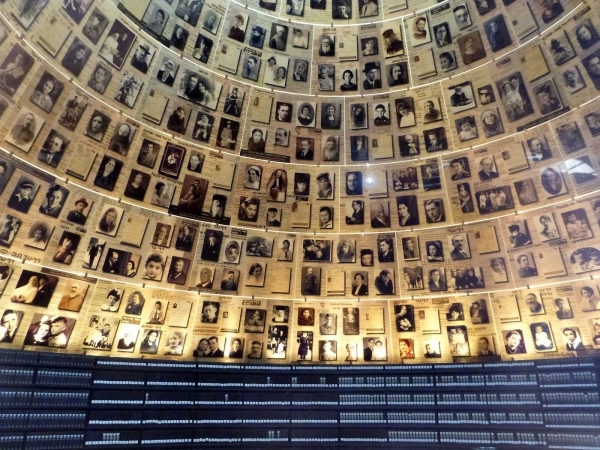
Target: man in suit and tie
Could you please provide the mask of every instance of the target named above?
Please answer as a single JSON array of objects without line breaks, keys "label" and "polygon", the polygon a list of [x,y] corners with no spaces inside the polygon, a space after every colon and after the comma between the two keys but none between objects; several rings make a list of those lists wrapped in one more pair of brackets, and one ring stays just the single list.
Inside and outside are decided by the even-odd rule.
[{"label": "man in suit and tie", "polygon": [[158,71],[157,79],[168,86],[172,86],[174,82],[173,70],[175,66],[173,62],[168,59],[164,64],[164,68]]},{"label": "man in suit and tie", "polygon": [[363,88],[366,90],[376,89],[381,88],[380,69],[380,62],[369,62],[365,64],[363,72],[367,78],[363,82]]},{"label": "man in suit and tie", "polygon": [[198,283],[196,287],[206,289],[212,289],[212,273],[211,269],[205,267],[200,270],[200,283]]},{"label": "man in suit and tie", "polygon": [[314,158],[314,151],[311,146],[309,141],[306,139],[302,139],[300,142],[300,147],[296,152],[296,158],[300,160],[311,160],[311,162]]},{"label": "man in suit and tie", "polygon": [[1,326],[6,330],[4,336],[1,335],[1,329],[0,332],[0,342],[4,342],[9,343],[13,342],[19,323],[19,315],[17,311],[10,309],[6,309],[4,312],[0,321]]},{"label": "man in suit and tie", "polygon": [[451,259],[456,260],[469,259],[470,255],[464,250],[465,237],[460,235],[456,235],[452,237],[452,244],[454,248],[451,253]]},{"label": "man in suit and tie", "polygon": [[25,178],[19,185],[17,193],[10,197],[8,202],[8,206],[18,211],[26,214],[30,207],[33,200],[33,196],[35,192],[35,184]]},{"label": "man in suit and tie", "polygon": [[427,200],[425,203],[426,218],[428,223],[432,223],[445,222],[445,217],[442,199],[434,199],[432,200]]},{"label": "man in suit and tie", "polygon": [[375,341],[374,338],[369,338],[367,348],[366,346],[363,350],[364,361],[371,361],[372,359],[373,352],[374,346]]},{"label": "man in suit and tie", "polygon": [[494,169],[494,162],[493,158],[489,157],[484,157],[480,162],[481,169],[478,173],[480,180],[483,181],[491,180],[499,177],[498,173]]},{"label": "man in suit and tie", "polygon": [[103,273],[112,273],[119,274],[119,253],[114,250],[110,252],[110,256],[106,259],[102,269]]},{"label": "man in suit and tie", "polygon": [[372,213],[373,217],[371,221],[371,228],[386,228],[390,226],[389,220],[389,216],[385,216],[385,211],[383,205],[379,203],[377,203],[372,206]]},{"label": "man in suit and tie", "polygon": [[562,330],[566,340],[566,347],[568,351],[586,350],[582,342],[575,329],[573,328],[566,328]]},{"label": "man in suit and tie", "polygon": [[223,351],[220,348],[219,350],[218,337],[214,336],[211,336],[208,341],[209,345],[210,353],[205,356],[210,357],[221,357],[221,359],[224,355]]},{"label": "man in suit and tie", "polygon": [[480,337],[478,341],[477,357],[478,356],[495,356],[495,353],[491,350],[489,348],[489,341],[487,337]]},{"label": "man in suit and tie", "polygon": [[62,152],[63,151],[64,139],[61,135],[56,134],[50,138],[49,142],[45,143],[43,148],[40,151],[37,159],[53,167],[57,167],[57,166],[63,155]]},{"label": "man in suit and tie", "polygon": [[202,250],[201,255],[202,260],[217,262],[219,258],[220,246],[220,240],[217,239],[217,233],[209,231]]}]

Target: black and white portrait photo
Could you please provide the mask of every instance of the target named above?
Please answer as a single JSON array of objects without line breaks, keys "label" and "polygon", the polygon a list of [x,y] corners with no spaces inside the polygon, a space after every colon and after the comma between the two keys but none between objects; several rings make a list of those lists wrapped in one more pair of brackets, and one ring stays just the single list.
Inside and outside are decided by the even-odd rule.
[{"label": "black and white portrait photo", "polygon": [[105,66],[101,63],[98,63],[91,76],[87,84],[87,85],[100,94],[103,94],[105,91],[112,78],[112,72]]},{"label": "black and white portrait photo", "polygon": [[[33,57],[22,48],[20,44],[15,44],[9,52],[4,60],[0,65],[0,89],[11,97],[13,96],[27,75],[34,63]],[[89,58],[89,53],[87,55]]]},{"label": "black and white portrait photo", "polygon": [[22,175],[17,182],[13,191],[7,203],[8,207],[16,210],[22,213],[27,214],[39,187],[39,183],[35,181],[35,179],[26,175]]},{"label": "black and white portrait photo", "polygon": [[119,83],[115,97],[115,100],[133,109],[133,107],[142,88],[143,84],[142,78],[129,71],[125,71],[122,78]]},{"label": "black and white portrait photo", "polygon": [[16,114],[15,118],[5,139],[8,142],[14,145],[25,152],[29,152],[37,136],[45,122],[43,118],[26,107],[22,107],[18,114]]},{"label": "black and white portrait photo", "polygon": [[99,55],[103,58],[110,64],[120,70],[122,67],[136,38],[136,34],[122,23],[118,20],[115,20],[111,26],[106,37],[99,50]]},{"label": "black and white portrait photo", "polygon": [[30,97],[30,101],[46,112],[50,112],[59,96],[63,92],[64,84],[48,72],[44,72],[44,73],[38,82],[33,92]]},{"label": "black and white portrait photo", "polygon": [[48,189],[43,201],[39,209],[40,212],[46,215],[56,218],[60,213],[66,201],[69,194],[69,190],[65,187],[57,184],[51,184]]}]

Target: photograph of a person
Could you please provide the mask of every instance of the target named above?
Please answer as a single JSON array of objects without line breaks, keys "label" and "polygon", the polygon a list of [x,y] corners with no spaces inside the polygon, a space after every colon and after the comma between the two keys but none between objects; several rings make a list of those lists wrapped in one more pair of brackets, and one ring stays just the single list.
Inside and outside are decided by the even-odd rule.
[{"label": "photograph of a person", "polygon": [[365,296],[369,295],[368,282],[368,275],[366,271],[362,271],[358,272],[353,270],[351,273],[351,296]]},{"label": "photograph of a person", "polygon": [[401,359],[410,359],[415,358],[414,345],[414,339],[399,339],[399,351]]},{"label": "photograph of a person", "polygon": [[378,253],[378,260],[380,263],[393,262],[395,261],[395,246],[393,237],[383,237],[378,239],[377,245]]},{"label": "photograph of a person", "polygon": [[32,321],[24,341],[25,345],[41,346],[57,348],[65,348],[67,345],[76,322],[76,320],[71,318],[67,318],[63,316],[51,316],[38,313],[33,314]]},{"label": "photograph of a person", "polygon": [[266,310],[260,309],[253,309],[249,308],[245,310],[244,327],[244,331],[247,333],[263,333],[265,330],[265,326]]},{"label": "photograph of a person", "polygon": [[61,94],[64,88],[64,84],[48,72],[44,72],[44,73],[38,82],[33,92],[30,97],[30,101],[46,112],[50,112],[58,98]]},{"label": "photograph of a person", "polygon": [[298,318],[297,322],[298,326],[314,326],[315,322],[315,312],[314,308],[309,308],[299,307],[298,310]]},{"label": "photograph of a person", "polygon": [[219,260],[220,251],[223,237],[223,232],[219,230],[207,230],[205,234],[204,240],[201,253],[201,259],[205,261],[209,261],[216,262]]},{"label": "photograph of a person", "polygon": [[301,127],[307,127],[314,128],[316,120],[316,103],[308,102],[297,102],[296,110],[297,108],[296,126]]},{"label": "photograph of a person", "polygon": [[514,330],[503,330],[501,333],[504,338],[505,346],[505,352],[510,355],[511,354],[522,354],[527,353],[524,340],[523,332],[519,328]]},{"label": "photograph of a person", "polygon": [[575,51],[570,42],[564,30],[562,33],[553,33],[552,38],[547,41],[546,45],[549,51],[556,66],[560,66],[575,57]]},{"label": "photograph of a person", "polygon": [[562,108],[562,104],[553,80],[548,80],[540,84],[532,87],[532,89],[535,95],[537,105],[542,115],[547,115]]},{"label": "photograph of a person", "polygon": [[22,220],[17,217],[7,214],[3,214],[0,218],[0,246],[5,247],[10,247],[14,240],[22,224]]},{"label": "photograph of a person", "polygon": [[406,304],[395,304],[394,307],[395,323],[397,332],[412,332],[416,330],[416,325],[414,315],[414,306]]},{"label": "photograph of a person", "polygon": [[105,261],[102,267],[102,271],[105,273],[120,274],[126,258],[125,256],[125,252],[109,248],[106,256]]},{"label": "photograph of a person", "polygon": [[[78,78],[91,55],[91,50],[80,38],[76,36],[67,51],[61,62],[62,66],[70,72],[70,73]],[[0,82],[0,89],[4,89]],[[4,68],[0,65],[0,70]],[[112,56],[110,61],[112,64]]]},{"label": "photograph of a person", "polygon": [[468,27],[472,24],[470,16],[467,7],[465,3],[455,6],[452,11],[455,19],[456,24],[459,30],[462,30]]},{"label": "photograph of a person", "polygon": [[156,354],[158,350],[158,346],[160,342],[160,339],[162,332],[161,330],[148,329],[144,330],[144,334],[140,346],[139,353]]},{"label": "photograph of a person", "polygon": [[121,352],[133,352],[136,343],[140,328],[138,325],[127,323],[121,322],[117,334],[117,350]]},{"label": "photograph of a person", "polygon": [[[343,308],[343,313],[342,317],[343,321],[343,335],[358,335],[360,328],[360,317],[358,308],[350,307]],[[331,321],[335,324],[335,319]]]},{"label": "photograph of a person", "polygon": [[65,0],[62,6],[63,10],[78,24],[80,23],[82,19],[85,15],[93,0]]},{"label": "photograph of a person", "polygon": [[387,361],[387,340],[383,337],[374,336],[370,337],[363,338],[363,357],[364,361]]},{"label": "photograph of a person", "polygon": [[443,23],[433,26],[433,33],[435,37],[435,42],[437,47],[440,48],[452,44],[452,38],[449,25],[447,22],[443,22]]},{"label": "photograph of a person", "polygon": [[409,80],[409,73],[408,68],[406,62],[399,62],[394,64],[388,65],[386,67],[387,82],[389,87],[399,86],[401,85],[408,84]]},{"label": "photograph of a person", "polygon": [[16,303],[23,303],[29,305],[36,306],[47,307],[57,286],[59,280],[57,277],[41,272],[36,272],[29,270],[23,270],[20,275],[13,292],[9,294],[11,302]]},{"label": "photograph of a person", "polygon": [[398,214],[399,225],[402,227],[408,227],[418,225],[420,224],[419,218],[417,201],[417,197],[414,195],[409,195],[405,196],[400,196],[396,198],[396,202]]},{"label": "photograph of a person", "polygon": [[180,285],[184,285],[186,280],[188,271],[190,264],[190,260],[186,258],[176,257],[172,257],[168,274],[167,279],[167,283],[177,284]]},{"label": "photograph of a person", "polygon": [[443,246],[442,241],[437,240],[433,241],[425,241],[425,247],[426,251],[427,261],[431,263],[444,262],[444,257]]},{"label": "photograph of a person", "polygon": [[39,211],[44,214],[55,218],[59,215],[64,205],[69,194],[69,190],[65,187],[57,184],[51,184],[40,206]]},{"label": "photograph of a person", "polygon": [[224,268],[221,275],[221,280],[220,289],[226,291],[238,291],[238,284],[240,276],[240,271],[236,269]]},{"label": "photograph of a person", "polygon": [[439,57],[440,66],[443,72],[448,72],[457,68],[458,66],[454,50],[447,50],[449,51],[442,52]]},{"label": "photograph of a person", "polygon": [[177,92],[178,96],[210,109],[215,110],[222,90],[222,84],[216,81],[212,80],[205,74],[188,70],[185,70],[180,82],[179,88]]},{"label": "photograph of a person", "polygon": [[202,28],[208,31],[214,35],[217,33],[222,17],[222,16],[211,9],[207,8],[205,13],[202,16],[203,20],[202,21]]},{"label": "photograph of a person", "polygon": [[16,184],[7,204],[10,208],[14,209],[22,213],[27,214],[35,196],[39,188],[39,183],[30,178],[26,175],[22,175]]},{"label": "photograph of a person", "polygon": [[382,39],[383,51],[386,58],[392,58],[398,56],[404,55],[404,48],[402,38],[401,26],[398,25],[397,27],[389,28],[384,27],[382,34]]},{"label": "photograph of a person", "polygon": [[219,126],[217,134],[217,145],[224,148],[231,150],[235,149],[240,125],[239,122],[230,120],[222,116]]},{"label": "photograph of a person", "polygon": [[211,51],[213,47],[213,41],[209,38],[200,33],[199,33],[197,37],[193,52],[192,53],[192,57],[201,62],[207,64],[210,56]]},{"label": "photograph of a person", "polygon": [[483,130],[486,137],[492,137],[504,133],[504,130],[501,119],[497,108],[492,108],[484,111],[481,115],[481,120],[483,124]]},{"label": "photograph of a person", "polygon": [[450,347],[451,354],[458,356],[470,356],[470,351],[468,337],[467,327],[464,325],[453,325],[451,326],[447,326],[446,330]]},{"label": "photograph of a person", "polygon": [[229,263],[233,264],[237,264],[240,262],[242,243],[241,241],[234,240],[228,239],[225,243],[225,248],[224,252],[225,260]]},{"label": "photograph of a person", "polygon": [[91,237],[88,243],[87,249],[85,255],[84,253],[82,268],[89,268],[93,270],[96,270],[100,261],[102,257],[103,251],[106,245],[106,241],[99,239],[95,237]]},{"label": "photograph of a person", "polygon": [[550,324],[546,322],[537,322],[530,324],[530,330],[534,341],[535,349],[538,351],[550,351],[555,350],[555,346],[552,337],[552,333],[550,328]]},{"label": "photograph of a person", "polygon": [[412,97],[406,97],[404,98],[396,99],[395,102],[396,113],[397,123],[398,128],[412,127],[416,124],[414,110],[414,101]]},{"label": "photograph of a person", "polygon": [[460,37],[456,41],[458,45],[463,64],[468,65],[486,58],[486,54],[479,30],[475,30]]},{"label": "photograph of a person", "polygon": [[208,187],[208,181],[200,178],[185,174],[180,194],[179,200],[176,206],[172,205],[169,207],[170,212],[182,215],[188,215],[194,217],[199,217],[202,213],[202,208]]},{"label": "photograph of a person", "polygon": [[278,55],[271,55],[267,61],[267,66],[265,69],[263,79],[263,84],[285,88],[286,86],[289,63],[290,58],[289,57],[277,54]]},{"label": "photograph of a person", "polygon": [[126,58],[136,39],[136,34],[122,23],[118,20],[115,20],[109,29],[108,34],[100,48],[99,55],[103,58],[110,64],[120,70],[125,62]]},{"label": "photograph of a person", "polygon": [[581,334],[579,328],[575,327],[571,327],[562,329],[563,339],[567,351],[582,351],[586,350],[586,349],[581,339]]},{"label": "photograph of a person", "polygon": [[442,150],[448,150],[448,142],[446,136],[445,127],[439,127],[432,129],[423,131],[423,136],[425,144],[426,151],[430,153]]},{"label": "photograph of a person", "polygon": [[294,81],[301,82],[307,82],[308,76],[309,62],[305,60],[301,59],[295,59],[294,61],[292,77]]},{"label": "photograph of a person", "polygon": [[534,113],[533,106],[526,88],[525,87],[522,76],[519,71],[508,76],[496,81],[496,87],[500,95],[505,112],[508,118],[509,122],[517,121]]},{"label": "photograph of a person", "polygon": [[422,271],[422,266],[417,266],[409,267],[405,266],[407,267],[403,267],[403,279],[402,283],[403,285],[403,289],[407,291],[412,290],[420,290],[424,289],[424,285]]},{"label": "photograph of a person", "polygon": [[319,340],[319,361],[337,361],[337,341],[331,340]]},{"label": "photograph of a person", "polygon": [[503,15],[499,14],[483,24],[492,52],[497,52],[511,45],[512,41]]},{"label": "photograph of a person", "polygon": [[94,180],[94,185],[109,191],[113,191],[120,173],[123,167],[123,162],[107,155],[105,155],[102,160],[99,168]]},{"label": "photograph of a person", "polygon": [[165,57],[162,62],[159,66],[160,67],[157,73],[156,78],[162,83],[168,86],[173,86],[177,72],[179,68],[179,64],[176,63],[172,60],[167,57]]},{"label": "photograph of a person", "polygon": [[[82,34],[85,36],[95,45],[97,44],[100,38],[103,34],[107,26],[108,26],[109,20],[105,14],[101,12],[98,8],[94,8],[90,16],[84,26],[83,25]],[[164,20],[164,12],[163,14],[163,22],[162,27],[167,23]],[[160,35],[162,32],[162,28],[157,34]]]},{"label": "photograph of a person", "polygon": [[464,290],[471,290],[485,287],[482,268],[480,267],[466,267],[468,268],[454,270],[446,269],[446,281],[448,286],[448,290],[452,291],[455,290],[459,291]]},{"label": "photograph of a person", "polygon": [[446,320],[449,321],[463,321],[464,319],[464,314],[463,307],[462,303],[453,303],[449,305],[449,309],[446,313]]},{"label": "photograph of a person", "polygon": [[91,116],[85,131],[85,134],[91,138],[99,142],[103,140],[105,134],[111,121],[109,116],[97,110],[95,110]]},{"label": "photograph of a person", "polygon": [[568,235],[569,239],[573,241],[577,241],[594,237],[587,214],[584,208],[578,208],[566,212],[562,212],[561,216]]},{"label": "photograph of a person", "polygon": [[[55,227],[47,222],[37,221],[32,224],[32,225],[27,235],[27,239],[24,241],[24,245],[30,247],[42,250],[44,251]],[[7,227],[7,230],[13,231],[12,226],[12,218],[11,220],[8,215],[6,221],[0,221],[0,224]],[[0,234],[0,241],[3,241],[2,236],[4,229]],[[10,234],[7,240],[11,241]],[[0,280],[0,285],[2,284]]]},{"label": "photograph of a person", "polygon": [[10,131],[6,137],[5,140],[25,152],[29,152],[33,143],[45,122],[40,115],[39,116],[25,107],[22,107],[19,112],[15,117],[10,129]]},{"label": "photograph of a person", "polygon": [[514,208],[514,203],[510,186],[501,186],[499,187],[475,192],[475,199],[480,215],[489,214]]},{"label": "photograph of a person", "polygon": [[412,33],[411,34],[411,43],[413,47],[416,46],[431,42],[432,38],[430,33],[428,19],[426,13],[425,14],[421,14],[407,20],[409,29]]},{"label": "photograph of a person", "polygon": [[238,213],[238,218],[240,221],[257,222],[259,217],[260,201],[258,198],[242,196],[240,199],[240,203]]},{"label": "photograph of a person", "polygon": [[169,40],[171,45],[180,51],[184,51],[187,40],[189,36],[189,32],[180,25],[175,25]]},{"label": "photograph of a person", "polygon": [[429,271],[428,287],[429,291],[433,292],[444,291],[448,290],[447,283],[445,279],[445,274],[443,270],[439,269],[433,269]]},{"label": "photograph of a person", "polygon": [[144,83],[143,82],[142,78],[131,72],[125,71],[118,87],[117,92],[114,98],[123,105],[133,108]]},{"label": "photograph of a person", "polygon": [[355,248],[355,241],[349,240],[343,239],[345,240],[340,240],[337,244],[336,258],[338,263],[353,263],[356,261]]},{"label": "photograph of a person", "polygon": [[[319,296],[321,291],[321,268],[315,267],[302,267],[301,278],[301,295],[310,295]],[[300,326],[300,319],[299,324]]]},{"label": "photograph of a person", "polygon": [[30,70],[34,63],[33,57],[23,49],[20,44],[15,44],[11,49],[5,59],[0,65],[0,89],[11,97],[13,96]]},{"label": "photograph of a person", "polygon": [[297,339],[298,349],[297,356],[298,360],[312,361],[313,331],[297,331]]},{"label": "photograph of a person", "polygon": [[247,271],[246,276],[246,280],[245,285],[247,286],[264,287],[265,283],[267,267],[267,263],[253,263]]}]

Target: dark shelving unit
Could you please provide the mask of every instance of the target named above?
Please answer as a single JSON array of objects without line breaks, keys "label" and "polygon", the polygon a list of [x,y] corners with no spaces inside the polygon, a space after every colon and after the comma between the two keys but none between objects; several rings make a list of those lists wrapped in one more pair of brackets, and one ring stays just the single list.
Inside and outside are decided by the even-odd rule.
[{"label": "dark shelving unit", "polygon": [[284,448],[394,448],[428,450],[439,449],[600,449],[600,392],[598,381],[600,358],[575,358],[525,362],[500,362],[464,364],[369,366],[296,365],[273,366],[208,364],[40,353],[0,350],[0,449],[165,448],[242,448],[247,449]]}]

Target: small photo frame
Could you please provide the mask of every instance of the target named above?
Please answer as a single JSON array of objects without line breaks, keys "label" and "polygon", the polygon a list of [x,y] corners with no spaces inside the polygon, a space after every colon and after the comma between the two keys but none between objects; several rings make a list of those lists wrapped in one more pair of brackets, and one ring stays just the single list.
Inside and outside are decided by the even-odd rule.
[{"label": "small photo frame", "polygon": [[178,146],[172,143],[167,143],[159,169],[160,174],[173,178],[178,178],[185,156],[186,151],[185,147]]}]

